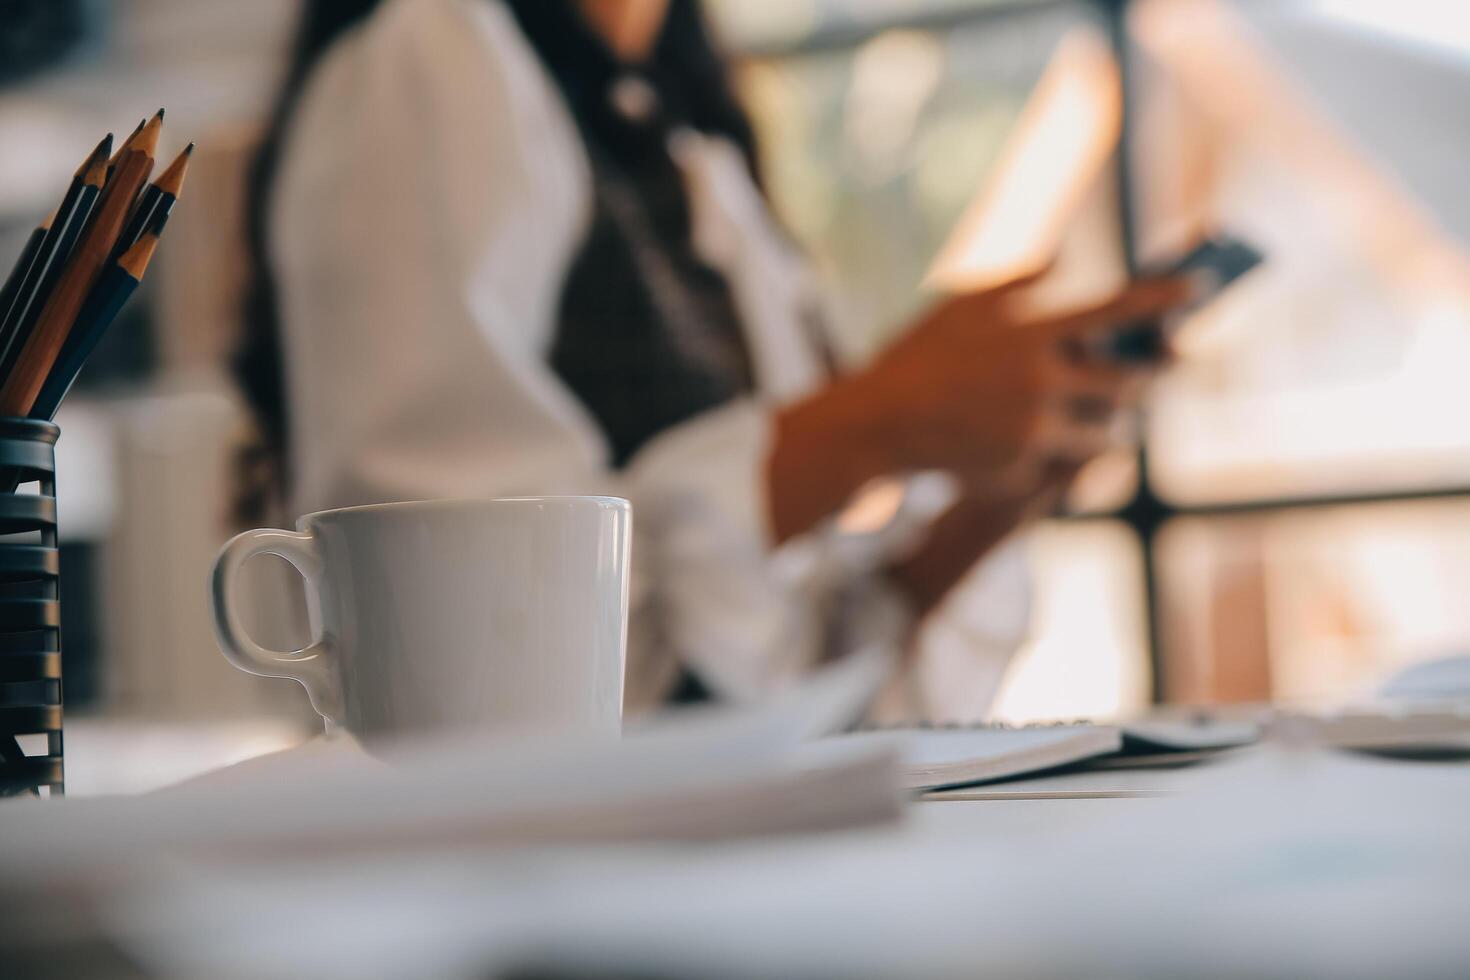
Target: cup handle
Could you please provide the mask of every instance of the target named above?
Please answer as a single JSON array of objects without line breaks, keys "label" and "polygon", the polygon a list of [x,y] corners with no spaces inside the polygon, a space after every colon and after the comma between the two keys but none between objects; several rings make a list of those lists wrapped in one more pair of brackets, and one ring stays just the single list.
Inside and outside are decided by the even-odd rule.
[{"label": "cup handle", "polygon": [[273,651],[256,644],[244,627],[234,598],[239,571],[250,559],[263,554],[277,555],[290,563],[302,576],[308,588],[319,595],[324,566],[314,537],[309,534],[271,529],[256,529],[239,534],[226,544],[215,561],[212,577],[212,606],[216,637],[226,659],[242,671],[261,676],[291,678],[305,686],[314,709],[327,720],[329,727],[343,723],[342,690],[331,638],[324,634],[302,649],[294,651]]}]

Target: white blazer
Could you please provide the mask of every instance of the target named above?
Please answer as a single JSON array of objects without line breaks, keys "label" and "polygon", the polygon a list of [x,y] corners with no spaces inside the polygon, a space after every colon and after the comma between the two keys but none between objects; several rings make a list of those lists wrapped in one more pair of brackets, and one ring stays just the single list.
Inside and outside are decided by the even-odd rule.
[{"label": "white blazer", "polygon": [[[830,528],[774,549],[767,523],[764,475],[773,407],[811,390],[822,377],[798,318],[814,296],[805,266],[784,244],[732,145],[693,133],[681,134],[675,150],[690,191],[697,249],[730,280],[756,368],[759,393],[677,425],[649,442],[622,471],[612,471],[598,424],[546,364],[563,279],[591,218],[591,177],[584,147],[563,101],[507,10],[486,0],[389,0],[369,21],[338,42],[314,73],[289,133],[271,209],[273,263],[281,298],[295,481],[293,507],[300,511],[388,500],[557,493],[616,494],[634,501],[636,527],[629,666],[629,707],[657,702],[674,680],[681,659],[723,697],[749,699],[788,683],[833,650],[836,596],[859,611],[843,617],[843,635],[901,645],[913,641],[901,605],[874,570],[933,510],[910,501],[880,533],[845,536]],[[1001,550],[976,576],[981,621],[950,633],[950,644],[927,641],[896,677],[888,699],[896,713],[960,718],[983,712],[1027,622],[1027,595],[1014,550]]]}]

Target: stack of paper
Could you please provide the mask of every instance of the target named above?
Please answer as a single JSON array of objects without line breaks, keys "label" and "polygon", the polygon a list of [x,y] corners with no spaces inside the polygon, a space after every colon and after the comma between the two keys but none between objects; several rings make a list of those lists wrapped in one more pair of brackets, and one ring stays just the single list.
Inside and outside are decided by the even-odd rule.
[{"label": "stack of paper", "polygon": [[808,736],[844,724],[863,709],[887,666],[872,655],[846,663],[760,710],[705,709],[664,720],[620,739],[452,737],[384,747],[369,755],[349,740],[330,741],[260,759],[180,786],[143,796],[49,801],[7,807],[0,849],[0,883],[79,876],[95,879],[164,857],[183,855],[227,860],[283,852],[321,856],[445,847],[727,838],[812,831],[894,819],[904,803],[896,772],[896,753],[891,745],[808,744]]}]

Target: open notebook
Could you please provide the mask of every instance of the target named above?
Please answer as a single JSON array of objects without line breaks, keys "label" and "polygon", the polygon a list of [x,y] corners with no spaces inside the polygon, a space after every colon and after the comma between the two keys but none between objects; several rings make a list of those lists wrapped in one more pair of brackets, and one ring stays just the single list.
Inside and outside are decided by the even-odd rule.
[{"label": "open notebook", "polygon": [[1012,779],[1085,763],[1171,755],[1188,756],[1242,746],[1257,740],[1258,727],[1246,723],[1146,720],[1118,726],[1077,723],[1015,728],[1000,726],[898,729],[862,732],[829,740],[858,742],[897,739],[900,747],[900,778],[906,789],[932,789]]},{"label": "open notebook", "polygon": [[992,781],[1046,770],[1119,751],[1123,743],[1119,729],[1100,725],[1069,727],[1005,729],[938,729],[897,732],[866,732],[842,737],[856,742],[900,739],[900,782],[906,789],[928,789]]}]

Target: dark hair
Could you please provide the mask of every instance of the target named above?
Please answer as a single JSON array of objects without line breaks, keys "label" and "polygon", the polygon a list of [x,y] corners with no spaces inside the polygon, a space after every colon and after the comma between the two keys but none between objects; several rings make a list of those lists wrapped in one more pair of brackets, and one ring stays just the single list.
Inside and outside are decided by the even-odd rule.
[{"label": "dark hair", "polygon": [[[244,305],[244,332],[234,360],[235,374],[256,419],[261,442],[241,455],[238,519],[249,522],[261,519],[272,500],[289,490],[288,449],[289,431],[277,293],[268,258],[270,200],[287,130],[314,68],[335,41],[374,12],[381,0],[305,0],[285,79],[247,178],[247,239],[250,274]],[[670,0],[665,25],[644,69],[670,82],[668,89],[679,92],[681,115],[696,129],[730,138],[743,152],[753,173],[757,173],[755,145],[751,127],[735,96],[724,61],[709,35],[699,0]],[[604,44],[586,27],[572,0],[499,0],[508,8],[584,126],[589,116],[578,109],[606,96],[607,86],[618,67]]]}]

